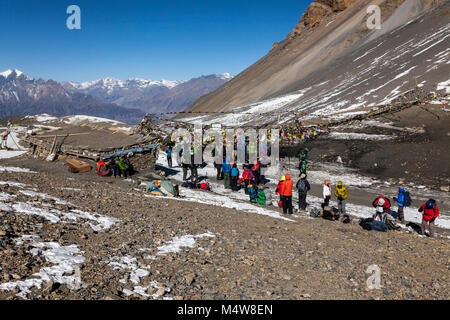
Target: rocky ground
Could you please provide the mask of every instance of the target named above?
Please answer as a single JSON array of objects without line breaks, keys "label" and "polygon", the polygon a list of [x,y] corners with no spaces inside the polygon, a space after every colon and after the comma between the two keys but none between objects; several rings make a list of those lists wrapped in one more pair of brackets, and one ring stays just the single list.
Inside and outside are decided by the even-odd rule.
[{"label": "rocky ground", "polygon": [[[428,238],[404,231],[379,232],[363,230],[356,222],[347,224],[298,216],[291,217],[287,220],[226,208],[186,201],[148,197],[142,188],[120,179],[98,177],[93,173],[75,174],[69,173],[62,162],[49,163],[25,158],[2,161],[2,166],[19,166],[27,168],[35,172],[1,172],[0,206],[0,287],[9,284],[10,290],[0,290],[0,299],[288,299],[448,299],[449,238]],[[372,290],[367,287],[367,267],[377,265],[381,272],[381,288]],[[32,280],[39,284],[29,289]],[[77,269],[82,282],[77,282]]]}]

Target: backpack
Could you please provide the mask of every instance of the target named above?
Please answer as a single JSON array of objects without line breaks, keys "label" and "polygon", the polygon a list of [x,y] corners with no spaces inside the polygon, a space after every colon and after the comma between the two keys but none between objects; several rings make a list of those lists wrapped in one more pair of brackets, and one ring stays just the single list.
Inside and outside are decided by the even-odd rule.
[{"label": "backpack", "polygon": [[320,210],[316,208],[313,208],[310,212],[310,217],[316,218],[320,217]]},{"label": "backpack", "polygon": [[252,202],[257,202],[257,194],[255,188],[252,186],[248,188],[249,195],[251,203]]},{"label": "backpack", "polygon": [[233,177],[237,177],[239,174],[239,170],[235,167],[233,167],[231,171],[231,176]]},{"label": "backpack", "polygon": [[306,189],[306,180],[302,179],[300,179],[297,184],[298,191],[300,192],[304,192],[308,191]]},{"label": "backpack", "polygon": [[404,197],[404,205],[405,207],[409,207],[411,204],[411,199],[410,194],[409,192],[405,192]]},{"label": "backpack", "polygon": [[388,228],[385,223],[384,223],[380,221],[374,221],[374,219],[373,218],[369,218],[367,219],[363,219],[360,221],[360,225],[366,230],[373,230],[383,232],[387,232],[388,230]]},{"label": "backpack", "polygon": [[203,183],[200,184],[200,188],[204,190],[209,191],[211,190],[210,184],[208,183],[203,182]]},{"label": "backpack", "polygon": [[258,200],[257,200],[259,204],[264,205],[265,205],[266,201],[266,198],[264,190],[260,190],[258,193]]},{"label": "backpack", "polygon": [[98,169],[98,175],[103,176],[109,175],[110,171],[107,167],[105,163],[100,163]]}]

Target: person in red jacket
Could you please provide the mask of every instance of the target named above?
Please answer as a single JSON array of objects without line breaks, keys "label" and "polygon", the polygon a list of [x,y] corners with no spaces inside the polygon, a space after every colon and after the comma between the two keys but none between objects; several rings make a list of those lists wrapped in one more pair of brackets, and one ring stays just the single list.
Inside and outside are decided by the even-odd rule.
[{"label": "person in red jacket", "polygon": [[387,215],[390,212],[391,204],[390,202],[386,197],[380,196],[373,201],[373,207],[376,208],[376,212],[374,216],[374,219],[379,221],[386,222]]},{"label": "person in red jacket", "polygon": [[245,186],[245,193],[248,194],[248,185],[253,184],[255,178],[251,170],[247,167],[244,171],[243,174],[242,178],[243,178]]},{"label": "person in red jacket", "polygon": [[293,214],[292,199],[292,192],[293,182],[291,178],[290,174],[286,174],[285,177],[286,180],[282,183],[280,192],[279,192],[282,197],[283,207],[283,212],[285,215],[288,211],[291,216]]},{"label": "person in red jacket", "polygon": [[422,212],[422,223],[421,234],[424,235],[426,229],[428,226],[430,237],[434,237],[434,229],[435,219],[440,215],[439,210],[434,199],[429,199],[428,201],[421,206],[417,211]]}]

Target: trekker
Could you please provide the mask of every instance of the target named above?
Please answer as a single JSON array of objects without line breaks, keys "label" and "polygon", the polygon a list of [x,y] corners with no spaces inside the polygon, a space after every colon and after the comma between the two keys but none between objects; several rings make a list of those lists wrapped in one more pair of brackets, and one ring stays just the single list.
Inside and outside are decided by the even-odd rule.
[{"label": "trekker", "polygon": [[339,181],[336,188],[334,190],[334,194],[338,201],[338,209],[341,214],[343,219],[346,212],[346,198],[347,200],[349,194],[347,188],[344,186],[342,181]]},{"label": "trekker", "polygon": [[271,189],[266,186],[262,189],[264,190],[265,198],[265,202],[266,206],[272,206],[272,195],[270,190]]},{"label": "trekker", "polygon": [[126,163],[124,158],[120,156],[118,164],[120,174],[118,175],[122,176],[122,173],[126,179],[128,175],[128,171],[129,167],[127,163]]},{"label": "trekker", "polygon": [[232,191],[238,191],[238,187],[239,171],[237,167],[237,164],[232,164],[231,167],[232,167],[231,172],[231,187]]},{"label": "trekker", "polygon": [[292,192],[293,182],[291,178],[290,174],[286,174],[285,177],[286,180],[282,183],[281,187],[280,194],[283,198],[282,199],[283,208],[283,212],[285,215],[288,211],[291,216],[293,214],[292,199]]},{"label": "trekker", "polygon": [[300,164],[300,169],[299,167],[300,175],[302,174],[305,174],[306,176],[308,167],[307,162],[307,160],[303,161]]},{"label": "trekker", "polygon": [[243,177],[245,186],[245,193],[247,193],[247,191],[248,185],[253,184],[254,178],[255,178],[251,170],[247,169],[249,168],[247,166],[243,173]]},{"label": "trekker", "polygon": [[374,215],[374,220],[379,221],[386,223],[387,221],[387,215],[390,212],[391,204],[390,202],[386,197],[380,196],[374,200],[372,204],[375,209],[376,207],[376,212]]},{"label": "trekker", "polygon": [[107,167],[111,170],[111,176],[114,176],[116,179],[118,172],[119,174],[119,169],[117,164],[114,158],[113,158],[107,163]]},{"label": "trekker", "polygon": [[231,167],[227,157],[222,165],[222,169],[224,177],[224,185],[225,189],[230,189],[231,187]]},{"label": "trekker", "polygon": [[422,219],[421,234],[424,235],[427,228],[428,228],[429,233],[430,237],[434,237],[435,229],[434,231],[435,220],[439,215],[440,214],[435,200],[433,199],[429,199],[428,201],[421,206],[417,211],[422,212]]},{"label": "trekker", "polygon": [[324,181],[323,190],[323,194],[324,202],[322,206],[322,208],[326,206],[329,206],[329,204],[331,196],[331,188],[327,180]]},{"label": "trekker", "polygon": [[306,178],[306,174],[301,174],[300,178],[301,179],[297,182],[296,187],[298,191],[298,201],[299,211],[304,211],[306,210],[307,202],[306,204],[307,193],[310,189],[310,185]]},{"label": "trekker", "polygon": [[187,180],[187,176],[189,165],[190,164],[187,164],[183,156],[180,157],[181,163],[181,164],[183,171],[183,181],[186,181]]},{"label": "trekker", "polygon": [[266,197],[265,190],[263,189],[258,189],[258,198],[257,200],[258,204],[262,205],[266,205]]},{"label": "trekker", "polygon": [[404,216],[404,208],[410,205],[411,203],[409,192],[406,192],[406,190],[400,187],[398,193],[397,197],[392,198],[397,202],[398,208],[397,212],[398,214],[398,219],[402,222],[400,223],[405,223]]},{"label": "trekker", "polygon": [[169,146],[167,150],[167,159],[169,168],[172,168],[172,146]]},{"label": "trekker", "polygon": [[248,187],[248,193],[250,201],[250,202],[255,203],[257,202],[258,196],[258,192],[257,187],[251,184]]},{"label": "trekker", "polygon": [[197,164],[195,164],[194,153],[192,153],[191,156],[191,165],[190,163],[191,178],[193,179],[193,183],[196,185],[197,185],[198,179],[198,175]]},{"label": "trekker", "polygon": [[2,136],[1,138],[0,149],[8,149],[7,140],[9,134],[9,130],[7,130]]},{"label": "trekker", "polygon": [[280,193],[283,182],[286,180],[285,176],[282,176],[281,179],[278,184],[275,191],[275,194],[279,194],[280,196],[280,201],[282,201],[282,195]]},{"label": "trekker", "polygon": [[251,170],[254,176],[255,182],[258,185],[260,182],[260,165],[258,160],[255,160],[253,166]]}]

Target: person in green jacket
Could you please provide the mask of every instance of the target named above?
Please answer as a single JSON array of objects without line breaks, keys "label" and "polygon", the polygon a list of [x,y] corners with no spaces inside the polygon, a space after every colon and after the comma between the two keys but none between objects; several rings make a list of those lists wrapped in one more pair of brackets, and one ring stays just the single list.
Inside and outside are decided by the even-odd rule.
[{"label": "person in green jacket", "polygon": [[266,205],[266,197],[264,189],[259,189],[258,192],[258,198],[257,200],[258,204],[262,205]]},{"label": "person in green jacket", "polygon": [[123,157],[120,157],[119,159],[118,166],[120,170],[120,177],[123,174],[125,178],[127,178],[129,167],[129,166],[125,161]]}]

